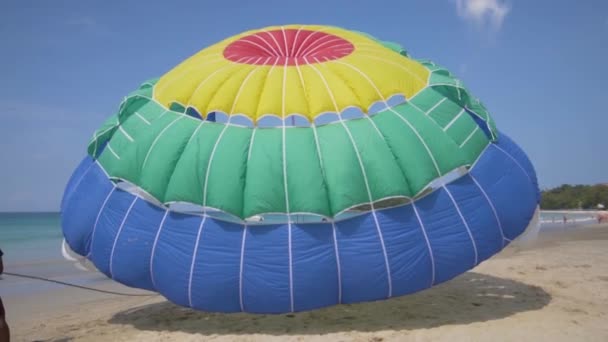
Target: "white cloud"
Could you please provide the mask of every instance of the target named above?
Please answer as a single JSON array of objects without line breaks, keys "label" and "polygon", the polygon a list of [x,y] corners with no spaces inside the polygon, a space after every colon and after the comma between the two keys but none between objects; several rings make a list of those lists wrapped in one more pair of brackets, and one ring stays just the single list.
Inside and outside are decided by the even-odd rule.
[{"label": "white cloud", "polygon": [[468,21],[482,27],[488,24],[492,29],[496,30],[500,29],[505,18],[510,13],[510,5],[501,0],[452,0],[455,1],[458,15]]}]

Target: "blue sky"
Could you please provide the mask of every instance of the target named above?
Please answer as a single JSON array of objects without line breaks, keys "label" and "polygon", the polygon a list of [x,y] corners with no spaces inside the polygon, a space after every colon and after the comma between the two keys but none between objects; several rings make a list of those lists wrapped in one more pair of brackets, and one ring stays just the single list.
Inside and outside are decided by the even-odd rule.
[{"label": "blue sky", "polygon": [[608,114],[607,110],[608,48],[608,1],[527,1],[473,0],[393,1],[312,0],[300,2],[277,1],[173,1],[164,3],[149,1],[8,1],[0,4],[0,190],[0,211],[57,210],[67,178],[86,152],[86,145],[94,130],[115,111],[122,98],[146,79],[162,75],[179,62],[207,45],[244,30],[279,24],[329,24],[367,32],[380,38],[400,42],[415,58],[428,58],[452,70],[489,109],[499,128],[517,141],[529,155],[537,170],[541,187],[550,187],[565,183],[590,184],[608,181]]}]

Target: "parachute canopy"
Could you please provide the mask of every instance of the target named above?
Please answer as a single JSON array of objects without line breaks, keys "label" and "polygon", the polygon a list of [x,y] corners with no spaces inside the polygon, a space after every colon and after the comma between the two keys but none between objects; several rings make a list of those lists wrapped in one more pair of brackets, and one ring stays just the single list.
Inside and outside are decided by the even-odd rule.
[{"label": "parachute canopy", "polygon": [[87,156],[75,171],[66,188],[62,205],[63,231],[70,248],[91,260],[100,271],[126,285],[157,291],[175,303],[201,310],[230,312],[239,311],[276,313],[306,310],[337,304],[383,299],[415,292],[452,278],[493,255],[525,230],[540,199],[534,169],[524,152],[498,129],[485,107],[450,72],[432,62],[414,59],[399,45],[358,32],[327,26],[278,26],[244,32],[201,50],[156,80],[147,81],[122,101],[116,114],[94,133]]}]

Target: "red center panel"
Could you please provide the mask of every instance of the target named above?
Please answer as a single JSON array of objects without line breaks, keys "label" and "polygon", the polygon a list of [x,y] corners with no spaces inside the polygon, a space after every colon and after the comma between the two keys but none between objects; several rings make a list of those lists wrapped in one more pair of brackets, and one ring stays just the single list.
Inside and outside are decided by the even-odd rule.
[{"label": "red center panel", "polygon": [[228,60],[239,63],[255,65],[298,65],[318,63],[342,58],[354,52],[354,45],[343,38],[327,33],[318,31],[291,29],[280,30],[262,31],[241,38],[229,44],[224,50],[223,54]]}]

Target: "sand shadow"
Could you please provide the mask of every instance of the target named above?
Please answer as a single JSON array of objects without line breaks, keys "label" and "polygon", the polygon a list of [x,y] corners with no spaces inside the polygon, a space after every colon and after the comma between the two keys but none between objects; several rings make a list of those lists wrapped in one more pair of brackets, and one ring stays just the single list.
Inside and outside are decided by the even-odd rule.
[{"label": "sand shadow", "polygon": [[166,302],[151,304],[116,313],[108,322],[112,324],[130,325],[140,330],[163,331],[179,331],[204,335],[241,334],[259,333],[276,335],[291,334],[323,334],[344,331],[372,332],[388,329],[403,330],[421,328],[430,328],[444,325],[469,323],[500,319],[521,312],[541,309],[551,301],[551,296],[541,288],[515,281],[472,272],[468,272],[452,280],[422,292],[389,300],[348,305],[340,305],[314,311],[280,315],[224,314],[198,312]]}]

